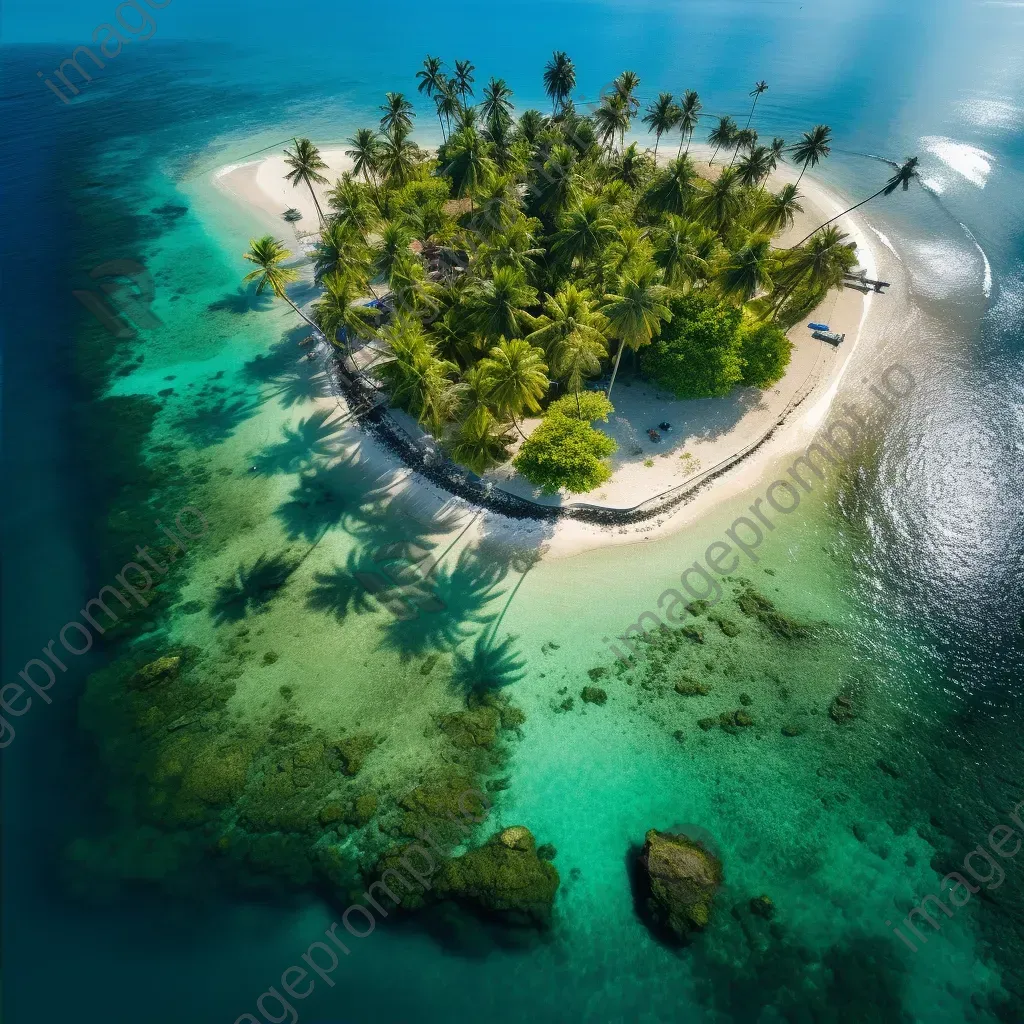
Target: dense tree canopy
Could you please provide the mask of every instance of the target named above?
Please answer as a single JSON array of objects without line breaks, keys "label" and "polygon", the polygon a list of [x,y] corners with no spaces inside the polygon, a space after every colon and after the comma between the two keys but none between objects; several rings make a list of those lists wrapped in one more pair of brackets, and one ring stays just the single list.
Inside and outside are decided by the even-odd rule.
[{"label": "dense tree canopy", "polygon": [[[855,249],[842,232],[826,223],[793,249],[779,249],[772,240],[802,213],[799,187],[787,185],[776,195],[768,190],[769,174],[787,154],[803,174],[830,154],[830,129],[820,124],[791,147],[779,138],[761,145],[753,121],[764,82],[757,83],[739,125],[730,115],[709,119],[696,92],[662,93],[641,112],[640,79],[633,70],[620,73],[594,113],[582,115],[573,104],[576,70],[567,54],[557,50],[542,72],[552,111],[519,110],[505,79],[489,78],[476,104],[473,63],[428,56],[415,76],[415,93],[441,128],[442,144],[432,153],[413,142],[417,110],[403,92],[387,92],[376,127],[358,129],[346,149],[354,167],[330,188],[312,264],[323,295],[314,308],[318,326],[353,359],[359,338],[372,343],[372,358],[359,364],[395,405],[406,410],[443,442],[451,457],[479,474],[506,460],[525,416],[548,412],[519,451],[514,464],[526,478],[548,490],[586,491],[606,479],[614,442],[591,424],[607,418],[615,379],[626,349],[638,352],[640,369],[656,384],[686,397],[725,396],[737,384],[767,388],[785,374],[790,348],[783,331],[834,287],[856,263]],[[290,302],[285,286],[296,277],[282,242],[255,238],[247,258],[259,267],[248,277]],[[289,181],[315,194],[326,166],[309,139],[297,139],[287,155]],[[686,155],[698,127],[714,148],[710,170]],[[624,139],[642,117],[662,158]],[[910,161],[876,196],[907,186],[916,171]],[[588,390],[588,382],[603,377],[608,398]],[[365,308],[371,298],[384,300],[384,314]],[[675,151],[664,144],[678,134]]]}]

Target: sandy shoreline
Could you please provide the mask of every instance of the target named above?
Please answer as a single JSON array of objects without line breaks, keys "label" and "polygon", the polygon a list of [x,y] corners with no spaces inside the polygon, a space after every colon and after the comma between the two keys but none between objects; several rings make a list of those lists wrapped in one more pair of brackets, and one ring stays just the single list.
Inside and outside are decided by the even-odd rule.
[{"label": "sandy shoreline", "polygon": [[[594,547],[646,540],[684,527],[721,503],[758,486],[785,456],[805,448],[825,418],[860,341],[873,335],[877,297],[846,289],[831,293],[811,315],[788,333],[794,347],[786,377],[766,393],[744,388],[725,399],[679,400],[639,381],[615,388],[616,413],[605,429],[619,442],[611,479],[594,494],[543,499],[522,480],[508,481],[506,470],[487,475],[496,485],[534,499],[566,504],[581,502],[625,509],[693,479],[775,430],[770,439],[683,504],[660,517],[631,527],[600,527],[565,519],[553,524],[511,520],[486,512],[488,534],[532,546],[543,542],[548,556],[566,556]],[[281,153],[258,160],[220,168],[211,176],[218,191],[253,218],[252,234],[271,232],[299,253],[307,250],[318,229],[318,214],[307,186],[294,187],[283,178],[288,171]],[[778,247],[795,244],[817,224],[841,211],[848,204],[809,174],[801,181],[803,211],[790,229],[776,238]],[[848,215],[837,223],[857,243],[859,264],[870,277],[878,277],[876,254],[868,240],[868,228],[859,218]],[[404,468],[364,433],[362,457],[384,472]],[[847,336],[839,349],[813,339],[805,322],[819,319]],[[353,165],[342,148],[321,150],[330,183]],[[431,506],[461,502],[418,477],[415,486]],[[776,189],[798,177],[798,170],[784,163],[772,176],[769,187]],[[673,424],[673,431],[655,445],[646,435],[646,428],[664,420]],[[690,153],[700,173],[708,173],[709,147],[694,144]],[[281,217],[289,206],[301,211],[302,219],[292,224]],[[323,209],[328,185],[317,189]],[[402,491],[414,485],[409,471]],[[321,401],[333,407],[338,400],[327,396]],[[717,161],[710,173],[724,165]],[[893,291],[903,286],[894,280]]]}]

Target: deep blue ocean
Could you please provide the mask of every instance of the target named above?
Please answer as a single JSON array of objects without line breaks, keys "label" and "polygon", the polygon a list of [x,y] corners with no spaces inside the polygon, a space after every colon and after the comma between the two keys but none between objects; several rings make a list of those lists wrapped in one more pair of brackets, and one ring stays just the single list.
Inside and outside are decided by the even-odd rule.
[{"label": "deep blue ocean", "polygon": [[[110,482],[105,461],[125,440],[123,424],[76,426],[94,374],[75,339],[83,308],[71,292],[89,287],[88,271],[109,260],[130,259],[161,267],[157,288],[180,290],[183,352],[223,326],[189,301],[192,289],[237,286],[214,255],[213,226],[174,213],[191,181],[301,133],[321,143],[343,141],[362,124],[374,124],[385,90],[415,91],[415,73],[426,53],[475,61],[478,84],[494,73],[513,87],[517,109],[546,108],[540,73],[553,48],[567,50],[576,62],[581,106],[626,67],[638,71],[644,102],[663,90],[699,89],[706,111],[744,117],[755,80],[770,82],[757,114],[761,134],[791,137],[819,122],[831,125],[836,146],[820,177],[855,199],[880,188],[891,160],[920,155],[923,184],[871,205],[869,223],[910,281],[912,302],[895,316],[864,372],[898,358],[912,369],[920,388],[881,446],[877,465],[845,491],[846,513],[860,532],[858,587],[871,596],[870,647],[956,709],[939,734],[923,714],[918,739],[934,772],[934,817],[971,836],[1024,796],[1020,703],[1024,679],[1024,3],[947,1],[662,0],[368,5],[174,0],[147,13],[152,21],[66,105],[40,80],[114,15],[115,3],[9,0],[3,10],[3,394],[3,682],[7,682],[98,585],[101,568],[90,524],[131,481]],[[52,702],[18,721],[18,740],[3,756],[3,1010],[7,1024],[233,1022],[332,919],[323,906],[140,900],[115,908],[67,898],[59,852],[61,837],[92,814],[91,760],[76,728],[76,696],[89,662],[83,658]],[[693,1019],[780,1020],[748,1008],[723,1018],[700,1010],[688,988],[673,1002],[671,977],[649,997],[626,970],[614,978],[615,1000],[587,1002],[585,989],[606,984],[617,957],[593,964],[593,978],[575,977],[557,951],[535,951],[514,959],[454,956],[411,928],[379,934],[301,1009],[304,1023],[651,1020]],[[1017,867],[1018,896],[997,911],[1016,923],[979,931],[979,945],[1024,936],[1024,874]],[[920,1003],[891,1011],[890,1020],[991,1019],[933,1015]],[[421,140],[433,139],[432,111],[420,102]],[[1018,1003],[1002,1020],[1024,1020]]]}]

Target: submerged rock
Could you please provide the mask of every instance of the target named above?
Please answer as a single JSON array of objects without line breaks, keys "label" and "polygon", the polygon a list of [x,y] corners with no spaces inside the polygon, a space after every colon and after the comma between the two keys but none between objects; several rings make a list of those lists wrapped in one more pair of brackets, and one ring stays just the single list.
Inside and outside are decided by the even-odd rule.
[{"label": "submerged rock", "polygon": [[135,690],[145,690],[160,683],[166,683],[176,678],[179,672],[182,660],[179,655],[167,655],[159,658],[143,666],[128,679],[128,687]]},{"label": "submerged rock", "polygon": [[779,612],[771,600],[749,585],[737,595],[737,603],[743,613],[749,617],[756,618],[767,628],[781,638],[790,640],[807,638],[811,633],[808,627]]},{"label": "submerged rock", "polygon": [[682,678],[676,683],[674,688],[677,693],[682,696],[707,696],[711,691],[710,685],[702,682],[696,681],[686,678]]},{"label": "submerged rock", "polygon": [[646,833],[644,846],[638,860],[646,892],[646,908],[656,926],[667,931],[679,940],[685,940],[695,931],[704,928],[709,921],[715,895],[723,879],[721,862],[699,843],[684,835],[662,832],[652,829]]},{"label": "submerged rock", "polygon": [[848,697],[841,695],[837,695],[833,700],[829,709],[829,717],[838,724],[845,724],[852,720],[856,717],[851,701]]},{"label": "submerged rock", "polygon": [[504,923],[547,927],[550,923],[553,904],[560,881],[557,869],[547,860],[538,855],[532,833],[524,826],[514,826],[500,832],[484,845],[446,862],[440,867],[433,891],[440,898],[452,899],[483,915],[496,917]]},{"label": "submerged rock", "polygon": [[587,686],[583,689],[581,695],[582,700],[587,703],[602,705],[606,703],[607,699],[607,695],[606,691],[598,687]]},{"label": "submerged rock", "polygon": [[775,912],[775,906],[772,900],[766,895],[763,894],[757,897],[751,898],[749,905],[751,912],[767,920],[773,919]]}]

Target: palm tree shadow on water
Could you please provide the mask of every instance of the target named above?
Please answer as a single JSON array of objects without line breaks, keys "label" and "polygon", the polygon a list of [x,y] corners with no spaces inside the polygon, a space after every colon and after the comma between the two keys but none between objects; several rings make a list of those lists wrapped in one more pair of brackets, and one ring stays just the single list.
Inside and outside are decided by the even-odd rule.
[{"label": "palm tree shadow on water", "polygon": [[282,552],[274,555],[262,554],[250,565],[240,564],[231,577],[218,585],[213,602],[213,616],[216,623],[237,622],[249,614],[262,612],[278,594],[301,563],[302,559]]},{"label": "palm tree shadow on water", "polygon": [[[252,456],[256,471],[265,475],[284,473],[297,473],[321,466],[328,460],[337,456],[344,425],[340,421],[340,413],[335,410],[318,410],[294,425],[284,425],[281,429],[281,440],[266,445]],[[347,453],[346,459],[351,459],[351,453]]]},{"label": "palm tree shadow on water", "polygon": [[426,579],[432,603],[420,614],[388,623],[382,631],[382,644],[398,652],[403,661],[437,650],[453,649],[466,640],[477,630],[493,622],[496,613],[487,610],[487,606],[505,592],[498,587],[507,573],[501,565],[481,558],[472,550],[463,549],[453,569],[438,565]]}]

